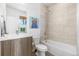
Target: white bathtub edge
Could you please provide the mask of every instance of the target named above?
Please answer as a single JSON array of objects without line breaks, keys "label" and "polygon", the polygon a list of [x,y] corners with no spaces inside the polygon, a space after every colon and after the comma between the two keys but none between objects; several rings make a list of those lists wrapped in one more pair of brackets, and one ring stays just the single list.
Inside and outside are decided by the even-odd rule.
[{"label": "white bathtub edge", "polygon": [[[45,44],[48,47],[48,52],[50,52],[52,54],[56,56],[75,56],[76,55],[76,47],[75,46],[69,45],[68,44],[65,44],[60,42],[56,42],[56,41],[48,40],[49,42],[48,43],[45,43],[45,41],[42,41],[43,44]],[[51,43],[52,41],[54,44]],[[59,44],[59,46],[56,45]],[[50,42],[50,43],[49,42]],[[55,44],[56,43],[56,44]]]}]

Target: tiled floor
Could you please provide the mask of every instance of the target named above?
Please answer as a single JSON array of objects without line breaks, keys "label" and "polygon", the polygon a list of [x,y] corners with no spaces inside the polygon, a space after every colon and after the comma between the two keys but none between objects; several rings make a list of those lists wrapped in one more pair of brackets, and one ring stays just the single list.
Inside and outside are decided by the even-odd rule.
[{"label": "tiled floor", "polygon": [[52,53],[46,52],[46,56],[55,56],[51,54]]},{"label": "tiled floor", "polygon": [[[44,55],[49,56],[55,56],[51,54],[52,53],[46,52],[46,54]],[[32,56],[36,56],[34,53]]]}]

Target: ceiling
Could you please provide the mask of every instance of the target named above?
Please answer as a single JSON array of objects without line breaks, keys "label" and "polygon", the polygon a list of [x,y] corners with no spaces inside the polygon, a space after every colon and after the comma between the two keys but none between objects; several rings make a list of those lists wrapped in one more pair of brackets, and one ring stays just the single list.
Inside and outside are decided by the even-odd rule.
[{"label": "ceiling", "polygon": [[49,6],[57,4],[55,3],[43,3],[44,5],[49,7]]}]

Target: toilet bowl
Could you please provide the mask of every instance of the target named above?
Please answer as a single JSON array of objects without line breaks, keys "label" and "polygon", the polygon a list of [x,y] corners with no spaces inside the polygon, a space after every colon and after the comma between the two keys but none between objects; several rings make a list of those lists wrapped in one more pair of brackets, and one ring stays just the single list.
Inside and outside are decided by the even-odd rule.
[{"label": "toilet bowl", "polygon": [[45,46],[45,45],[40,43],[40,39],[38,38],[33,38],[34,44],[35,42],[35,46],[37,50],[37,51],[36,55],[39,56],[45,56],[45,52],[47,51],[47,46]]},{"label": "toilet bowl", "polygon": [[37,50],[37,55],[40,56],[45,56],[45,52],[47,51],[47,47],[45,45],[41,44],[37,44],[36,46]]}]

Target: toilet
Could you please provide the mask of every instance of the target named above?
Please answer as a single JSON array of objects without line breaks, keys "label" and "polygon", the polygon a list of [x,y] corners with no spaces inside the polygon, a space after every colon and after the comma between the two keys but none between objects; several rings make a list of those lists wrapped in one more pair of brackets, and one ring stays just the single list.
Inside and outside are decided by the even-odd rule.
[{"label": "toilet", "polygon": [[37,46],[36,44],[37,51],[37,55],[40,56],[45,56],[45,52],[47,51],[47,47],[46,46],[42,44],[38,44]]},{"label": "toilet", "polygon": [[45,52],[47,51],[47,46],[43,45],[45,44],[40,43],[40,39],[38,38],[39,39],[34,38],[33,41],[34,39],[35,46],[37,50],[37,51],[36,55],[39,56],[45,56]]},{"label": "toilet", "polygon": [[45,44],[40,43],[41,39],[40,41],[40,29],[32,29],[32,33],[33,39],[34,44],[37,50],[36,55],[39,56],[45,56],[45,52],[47,51],[47,46],[43,45]]}]

